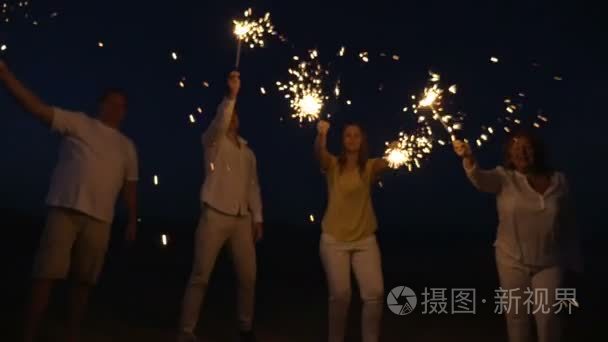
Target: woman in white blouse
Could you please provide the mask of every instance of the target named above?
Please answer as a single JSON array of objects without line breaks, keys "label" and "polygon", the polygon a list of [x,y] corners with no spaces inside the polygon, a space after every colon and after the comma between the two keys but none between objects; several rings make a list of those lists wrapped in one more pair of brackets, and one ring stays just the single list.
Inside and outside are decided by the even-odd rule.
[{"label": "woman in white blouse", "polygon": [[556,313],[556,289],[562,286],[564,272],[569,271],[582,271],[582,263],[577,232],[569,199],[570,194],[565,176],[553,170],[548,166],[542,142],[529,132],[519,132],[509,138],[505,151],[505,165],[489,170],[479,169],[468,144],[461,141],[454,141],[454,150],[463,160],[463,165],[469,179],[478,190],[496,195],[499,222],[495,246],[497,267],[501,289],[504,290],[505,305],[501,311],[506,313],[509,342],[523,342],[534,341],[531,315],[535,317],[537,342],[557,342],[562,336],[559,317]]}]

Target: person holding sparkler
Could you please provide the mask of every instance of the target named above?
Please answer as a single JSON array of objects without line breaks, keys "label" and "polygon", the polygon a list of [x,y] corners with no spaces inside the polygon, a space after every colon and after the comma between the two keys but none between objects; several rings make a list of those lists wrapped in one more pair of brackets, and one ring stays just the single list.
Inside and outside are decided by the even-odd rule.
[{"label": "person holding sparkler", "polygon": [[506,313],[509,342],[526,342],[534,340],[531,335],[530,307],[526,307],[524,291],[549,291],[543,304],[542,296],[534,295],[532,306],[536,324],[536,333],[539,342],[557,342],[562,336],[559,316],[553,311],[556,300],[556,289],[562,287],[565,271],[582,271],[582,260],[576,227],[570,201],[570,194],[566,177],[553,169],[548,164],[542,142],[531,133],[522,131],[514,134],[507,141],[505,152],[505,165],[491,170],[483,170],[479,168],[468,144],[457,140],[453,143],[455,153],[462,158],[467,177],[478,190],[496,195],[499,221],[495,250],[497,267],[501,288],[520,298]]},{"label": "person holding sparkler", "polygon": [[384,288],[380,252],[375,234],[377,223],[371,200],[371,186],[380,173],[388,169],[388,163],[383,159],[372,159],[368,157],[368,148],[366,136],[361,126],[354,124],[346,125],[342,135],[342,153],[337,157],[328,152],[326,144],[330,124],[326,121],[319,121],[317,128],[318,132],[315,143],[315,153],[327,178],[329,201],[322,223],[322,233],[320,241],[320,254],[327,278],[329,293],[329,317],[328,342],[344,342],[346,320],[351,298],[351,268],[358,282],[363,303],[362,322],[362,342],[378,342],[380,334],[380,325],[383,308]]},{"label": "person holding sparkler", "polygon": [[65,278],[70,270],[75,276],[70,295],[69,315],[67,336],[64,341],[78,341],[80,321],[83,316],[91,287],[95,285],[102,269],[108,245],[116,200],[122,190],[129,212],[129,222],[125,237],[130,241],[135,239],[137,221],[136,204],[136,183],[138,179],[138,164],[136,150],[131,140],[118,131],[127,111],[127,98],[124,92],[116,89],[107,90],[100,98],[98,118],[91,118],[85,114],[52,107],[43,102],[20,82],[2,61],[0,61],[0,81],[22,106],[54,131],[64,136],[58,163],[53,175],[47,200],[48,212],[47,220],[34,266],[31,301],[26,310],[24,341],[33,341],[37,335],[39,323],[46,309],[55,280]]},{"label": "person holding sparkler", "polygon": [[202,137],[204,152],[206,176],[201,193],[202,214],[195,236],[195,252],[192,273],[184,295],[178,341],[197,341],[194,332],[207,288],[210,275],[214,267],[218,254],[226,243],[230,248],[238,279],[239,325],[241,341],[256,341],[251,327],[253,321],[256,273],[256,259],[255,242],[262,238],[262,207],[255,155],[244,140],[238,133],[239,121],[235,105],[240,87],[240,75],[236,70],[229,74],[227,82],[229,92],[218,108],[216,116]]}]

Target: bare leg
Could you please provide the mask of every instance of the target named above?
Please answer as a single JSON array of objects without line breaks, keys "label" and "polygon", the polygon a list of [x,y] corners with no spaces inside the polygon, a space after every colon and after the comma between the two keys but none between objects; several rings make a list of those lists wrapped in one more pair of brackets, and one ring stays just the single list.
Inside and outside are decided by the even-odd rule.
[{"label": "bare leg", "polygon": [[70,291],[70,298],[66,338],[66,342],[74,342],[78,341],[80,333],[80,328],[87,304],[91,287],[90,285],[82,283],[74,283]]},{"label": "bare leg", "polygon": [[32,285],[30,297],[30,301],[26,309],[24,332],[24,342],[32,342],[36,338],[41,320],[48,306],[50,294],[54,284],[54,281],[49,279],[34,279]]}]

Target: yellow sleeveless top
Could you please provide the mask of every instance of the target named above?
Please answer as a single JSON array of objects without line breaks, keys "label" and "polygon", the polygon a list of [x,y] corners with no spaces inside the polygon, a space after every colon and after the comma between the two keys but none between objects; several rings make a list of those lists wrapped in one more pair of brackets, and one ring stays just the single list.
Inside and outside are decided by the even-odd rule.
[{"label": "yellow sleeveless top", "polygon": [[340,173],[340,168],[336,157],[332,157],[326,173],[328,188],[328,205],[322,223],[323,232],[328,234],[338,240],[347,242],[360,240],[374,234],[377,229],[377,220],[373,208],[371,198],[372,168],[376,159],[368,159],[363,176],[357,169]]}]

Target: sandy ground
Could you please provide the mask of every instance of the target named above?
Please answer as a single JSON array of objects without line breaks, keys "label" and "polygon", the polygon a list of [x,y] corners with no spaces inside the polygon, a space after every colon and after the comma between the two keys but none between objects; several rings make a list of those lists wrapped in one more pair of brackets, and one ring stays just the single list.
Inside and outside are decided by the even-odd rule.
[{"label": "sandy ground", "polygon": [[[503,317],[493,313],[494,307],[493,297],[497,282],[491,245],[491,236],[484,234],[442,236],[420,235],[415,237],[386,232],[379,234],[382,249],[386,291],[400,285],[409,286],[419,294],[425,288],[476,288],[478,298],[477,315],[422,315],[420,306],[409,316],[396,316],[386,308],[382,324],[383,342],[418,341],[506,341]],[[191,257],[190,232],[173,238],[168,249],[159,245],[157,233],[143,234],[137,245],[126,248],[119,242],[113,242],[102,279],[94,293],[83,331],[83,341],[173,341],[183,288],[189,272]],[[256,315],[256,329],[260,342],[324,342],[327,304],[324,277],[318,257],[318,231],[291,231],[282,233],[270,233],[258,249],[259,276]],[[214,272],[199,326],[201,341],[216,342],[236,341],[234,281],[229,258],[223,254]],[[3,312],[6,318],[0,331],[0,341],[18,341],[22,307],[27,287],[27,277],[36,243],[36,228],[16,237],[20,243],[14,245],[9,255],[18,262],[10,267],[9,277],[4,279],[5,286]],[[588,262],[587,274],[576,282],[582,308],[567,318],[567,341],[607,341],[600,327],[603,315],[599,302],[604,286],[598,280],[605,272],[600,263]],[[61,341],[65,304],[66,285],[59,285],[43,328],[41,341]],[[353,297],[347,342],[360,341],[359,330],[360,301],[357,297],[357,289],[353,288]],[[588,259],[599,260],[600,248],[588,249]],[[488,304],[480,303],[484,297]]]}]

